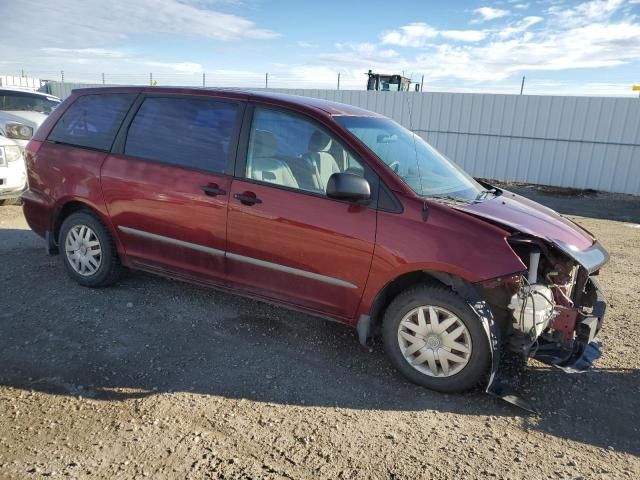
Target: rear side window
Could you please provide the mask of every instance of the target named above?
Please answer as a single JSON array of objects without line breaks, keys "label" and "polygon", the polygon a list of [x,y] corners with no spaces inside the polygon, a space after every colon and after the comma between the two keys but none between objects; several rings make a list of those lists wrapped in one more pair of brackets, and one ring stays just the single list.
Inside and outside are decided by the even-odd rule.
[{"label": "rear side window", "polygon": [[202,98],[181,98],[151,97],[144,100],[129,128],[125,148],[125,155],[148,159],[182,167],[217,172],[223,172],[229,160],[233,145],[238,118],[238,104]]},{"label": "rear side window", "polygon": [[137,94],[97,94],[81,96],[66,110],[49,135],[48,140],[83,147],[106,151],[110,150],[117,132],[126,114]]}]

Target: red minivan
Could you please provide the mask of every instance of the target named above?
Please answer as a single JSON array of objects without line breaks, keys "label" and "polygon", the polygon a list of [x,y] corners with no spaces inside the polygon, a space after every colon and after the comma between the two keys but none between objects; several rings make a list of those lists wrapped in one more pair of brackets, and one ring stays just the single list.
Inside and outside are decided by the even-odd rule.
[{"label": "red minivan", "polygon": [[85,287],[103,287],[116,282],[125,267],[224,289],[355,326],[362,344],[380,335],[391,363],[412,382],[440,391],[460,391],[482,384],[493,390],[502,350],[507,349],[570,371],[587,369],[600,352],[597,338],[607,305],[594,277],[609,256],[592,235],[552,210],[507,191],[473,179],[418,136],[384,116],[344,104],[281,94],[199,89],[124,87],[75,90],[46,120],[26,149],[29,188],[23,195],[25,216],[31,228],[45,239],[48,253],[60,254],[69,276]]}]

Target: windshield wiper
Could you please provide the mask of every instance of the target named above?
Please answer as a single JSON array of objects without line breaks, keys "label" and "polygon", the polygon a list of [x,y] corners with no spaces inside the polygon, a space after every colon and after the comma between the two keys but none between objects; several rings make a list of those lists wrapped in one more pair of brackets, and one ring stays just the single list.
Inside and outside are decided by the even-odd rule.
[{"label": "windshield wiper", "polygon": [[473,201],[465,200],[455,197],[448,195],[432,195],[426,198],[441,200],[452,203],[463,204],[467,205],[465,204],[473,203]]},{"label": "windshield wiper", "polygon": [[493,193],[495,193],[491,190],[486,189],[488,190],[483,190],[477,195],[476,200],[477,201],[479,201],[485,199],[489,194]]},{"label": "windshield wiper", "polygon": [[495,187],[491,187],[485,189],[480,192],[476,198],[476,202],[484,199],[491,193],[495,195],[496,197],[502,194],[501,190]]}]

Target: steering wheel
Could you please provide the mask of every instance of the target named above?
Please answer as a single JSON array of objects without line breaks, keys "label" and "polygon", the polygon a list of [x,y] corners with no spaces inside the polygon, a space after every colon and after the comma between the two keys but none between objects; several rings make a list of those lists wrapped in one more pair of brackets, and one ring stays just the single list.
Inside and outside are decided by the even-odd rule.
[{"label": "steering wheel", "polygon": [[394,161],[389,164],[389,168],[390,168],[397,174],[399,171],[400,163],[397,159],[396,161]]}]

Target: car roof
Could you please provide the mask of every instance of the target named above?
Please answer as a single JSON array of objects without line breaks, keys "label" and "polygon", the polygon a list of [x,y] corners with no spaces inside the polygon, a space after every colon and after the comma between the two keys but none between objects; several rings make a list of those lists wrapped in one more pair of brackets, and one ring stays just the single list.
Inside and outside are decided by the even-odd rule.
[{"label": "car roof", "polygon": [[249,92],[252,97],[267,100],[276,100],[294,105],[301,105],[318,109],[324,111],[330,115],[355,116],[381,116],[374,112],[350,105],[329,100],[310,97],[274,92],[258,91]]},{"label": "car roof", "polygon": [[13,87],[0,87],[0,92],[14,92],[33,95],[47,98],[52,99],[60,100],[59,98],[53,95],[43,92],[36,91],[25,88]]},{"label": "car roof", "polygon": [[248,100],[252,99],[268,103],[274,103],[295,107],[305,107],[321,111],[332,116],[355,116],[380,117],[381,115],[358,107],[328,100],[261,90],[248,90],[228,88],[160,87],[93,87],[73,90],[74,94],[132,92],[159,93],[184,94],[201,94],[206,91],[208,95],[230,98],[228,97]]}]

